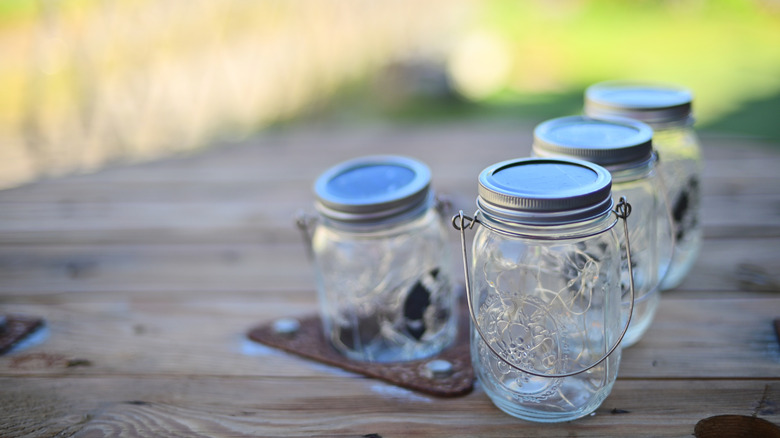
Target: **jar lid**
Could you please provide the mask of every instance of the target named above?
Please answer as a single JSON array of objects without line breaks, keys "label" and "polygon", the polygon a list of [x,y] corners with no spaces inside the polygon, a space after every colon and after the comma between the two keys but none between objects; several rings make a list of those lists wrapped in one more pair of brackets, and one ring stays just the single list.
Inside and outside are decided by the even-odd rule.
[{"label": "jar lid", "polygon": [[646,162],[653,157],[652,137],[654,132],[647,124],[633,120],[622,118],[615,118],[607,120],[578,116],[571,116],[552,119],[538,125],[535,129],[533,151],[538,156],[554,156],[561,155],[586,160],[603,166],[618,165],[629,165]]},{"label": "jar lid", "polygon": [[317,198],[316,207],[323,216],[340,222],[361,223],[373,223],[404,218],[423,212],[431,203],[430,188],[431,173],[426,165],[416,160],[400,156],[383,155],[363,157],[341,163],[325,171],[315,182],[314,191]]},{"label": "jar lid", "polygon": [[693,97],[691,91],[685,88],[669,84],[651,83],[624,81],[607,81],[590,86],[585,93],[585,114],[592,117],[626,117],[648,123],[665,123],[687,121],[690,117]]},{"label": "jar lid", "polygon": [[479,181],[477,205],[481,212],[494,221],[533,225],[560,224],[575,222],[595,218],[609,212],[612,208],[611,184],[612,180],[610,172],[598,165],[586,161],[567,158],[524,158],[501,162],[484,169],[479,176]]}]

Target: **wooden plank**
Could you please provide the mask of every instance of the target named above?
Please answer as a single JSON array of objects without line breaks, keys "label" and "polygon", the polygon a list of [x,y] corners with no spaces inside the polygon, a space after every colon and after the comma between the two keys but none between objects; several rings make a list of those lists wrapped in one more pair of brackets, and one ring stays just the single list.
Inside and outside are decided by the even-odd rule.
[{"label": "wooden plank", "polygon": [[0,407],[6,420],[0,424],[0,434],[15,436],[61,435],[74,437],[114,435],[129,436],[326,436],[359,437],[374,434],[384,437],[403,436],[448,437],[560,436],[603,437],[648,436],[657,437],[690,436],[696,423],[706,417],[722,414],[753,415],[777,423],[780,419],[776,406],[780,396],[780,382],[776,380],[694,382],[683,387],[678,380],[619,381],[602,406],[591,415],[576,421],[559,424],[543,424],[520,421],[499,411],[479,388],[466,397],[438,400],[365,379],[275,379],[202,377],[198,379],[161,377],[141,378],[133,377],[111,378],[98,376],[59,379],[37,378],[1,379]]},{"label": "wooden plank", "polygon": [[[477,175],[485,166],[508,157],[528,155],[531,128],[497,124],[468,124],[412,128],[408,131],[387,129],[286,132],[253,139],[242,145],[209,151],[203,154],[105,170],[92,175],[77,175],[0,192],[0,243],[148,242],[194,242],[240,241],[275,242],[297,238],[291,224],[295,212],[312,208],[311,183],[327,166],[354,156],[381,152],[404,153],[419,157],[431,165],[434,176],[434,186],[454,197],[458,208],[470,211],[474,209]],[[715,237],[738,236],[780,236],[780,213],[777,209],[780,175],[774,169],[779,151],[751,141],[710,138],[705,149],[703,219],[706,235]]]},{"label": "wooden plank", "polygon": [[[253,168],[246,165],[253,162],[238,156],[235,160],[216,167],[213,163],[204,161],[200,167],[187,168],[174,172],[164,169],[148,169],[147,173],[156,175],[134,180],[119,179],[103,181],[95,175],[91,177],[68,177],[57,180],[56,184],[46,181],[0,192],[0,204],[9,207],[22,207],[26,204],[55,203],[62,209],[73,209],[77,204],[158,203],[175,203],[222,202],[234,200],[256,201],[273,195],[280,199],[289,198],[308,202],[312,197],[311,186],[316,177],[325,169],[326,163],[309,164],[304,169],[294,161],[275,158],[278,165],[262,167],[263,171],[258,171],[257,162]],[[702,190],[704,197],[722,195],[736,196],[777,194],[780,183],[780,173],[776,172],[774,160],[770,156],[732,160],[711,160],[704,163]],[[474,164],[439,159],[430,164],[433,169],[434,187],[441,191],[466,188],[476,184],[476,177],[480,169]],[[118,171],[113,169],[104,172],[110,174]]]},{"label": "wooden plank", "polygon": [[[57,181],[108,182],[209,182],[274,179],[279,178],[316,175],[326,167],[348,158],[365,154],[394,153],[413,155],[440,169],[433,175],[453,173],[448,170],[453,163],[463,167],[479,167],[510,158],[529,155],[533,139],[533,125],[515,122],[475,121],[460,121],[452,123],[358,126],[306,126],[288,130],[267,131],[245,141],[221,145],[213,145],[209,149],[146,163],[131,165],[115,165],[105,170],[88,175],[73,175],[56,179]],[[774,175],[765,159],[778,156],[778,145],[751,138],[708,135],[701,138],[706,177],[717,177],[722,172],[707,172],[710,163],[721,163],[739,174],[739,169],[752,170],[748,176],[756,176],[756,169],[768,169],[765,176]],[[295,164],[294,168],[274,166],[268,163]],[[44,181],[27,186],[50,185],[50,181]],[[748,162],[758,167],[739,166],[740,162]]]},{"label": "wooden plank", "polygon": [[[120,203],[144,204],[165,203],[190,203],[242,201],[254,202],[260,199],[286,199],[307,203],[312,199],[311,186],[316,178],[329,165],[324,163],[301,168],[297,162],[275,158],[276,166],[247,167],[246,163],[253,161],[237,157],[235,161],[215,168],[214,164],[204,162],[202,166],[173,172],[162,169],[146,169],[146,173],[139,173],[138,180],[114,179],[99,175],[62,178],[54,184],[48,181],[0,192],[0,204],[23,209],[25,204],[54,203],[62,210],[77,208],[79,204],[101,204],[112,205]],[[705,161],[702,187],[704,197],[714,196],[777,195],[780,184],[780,173],[776,172],[774,159],[770,156],[735,160]],[[434,187],[442,192],[462,192],[470,195],[483,164],[455,162],[440,159],[431,163]],[[109,169],[104,174],[120,173],[118,169]]]},{"label": "wooden plank", "polygon": [[[227,293],[128,294],[124,293],[101,294],[93,298],[73,295],[51,296],[39,303],[0,302],[4,311],[33,314],[44,317],[48,325],[49,335],[42,344],[0,358],[0,375],[79,375],[83,374],[138,375],[224,375],[273,377],[280,376],[333,376],[334,369],[246,342],[244,335],[254,325],[285,316],[306,315],[318,311],[314,291],[291,294],[281,291],[273,294]],[[663,299],[653,325],[639,343],[624,352],[619,375],[623,378],[779,378],[780,347],[772,325],[773,319],[780,317],[780,297],[769,298],[735,299]],[[68,361],[86,359],[91,365],[87,367],[67,367]]]},{"label": "wooden plank", "polygon": [[775,168],[780,152],[780,146],[774,155],[770,155],[752,158],[741,158],[730,160],[708,160],[703,163],[702,186],[702,193],[705,198],[714,195],[740,196],[745,195],[776,195],[780,186],[780,173]]},{"label": "wooden plank", "polygon": [[[300,235],[294,224],[295,216],[302,211],[313,212],[313,198],[302,189],[283,189],[281,194],[259,196],[252,199],[236,200],[217,199],[198,202],[112,203],[23,203],[0,209],[0,244],[31,243],[162,243],[255,242],[259,243],[300,242]],[[702,205],[702,219],[705,236],[710,237],[780,237],[780,212],[777,208],[780,198],[779,193],[774,195],[711,196],[704,199]],[[474,200],[476,193],[471,196],[451,191],[454,207],[470,213],[475,210]]]},{"label": "wooden plank", "polygon": [[768,195],[756,195],[734,196],[728,195],[708,197],[702,200],[701,220],[704,226],[704,232],[706,237],[758,237],[777,236],[780,229],[780,204],[779,193]]},{"label": "wooden plank", "polygon": [[677,289],[718,292],[729,291],[769,291],[780,292],[780,239],[765,237],[763,238],[743,238],[705,239],[697,260],[686,278]]},{"label": "wooden plank", "polygon": [[249,341],[245,336],[249,329],[262,322],[285,316],[307,315],[316,311],[312,297],[304,300],[299,297],[275,302],[259,299],[238,302],[213,300],[190,303],[184,301],[176,302],[131,300],[120,302],[91,303],[75,300],[58,306],[3,306],[10,311],[32,313],[44,316],[47,326],[35,345],[0,357],[0,375],[26,376],[31,375],[80,375],[145,376],[164,375],[196,377],[206,375],[237,376],[285,376],[310,377],[355,376],[338,369],[302,359]]},{"label": "wooden plank", "polygon": [[314,284],[313,272],[302,243],[295,245],[262,246],[258,245],[111,245],[23,246],[3,245],[0,249],[0,294],[45,293],[70,291],[93,292],[128,291],[212,291],[251,290],[256,291],[310,289]]},{"label": "wooden plank", "polygon": [[[218,178],[231,177],[218,171],[225,168],[237,171],[240,176],[245,170],[261,177],[265,174],[256,170],[275,159],[293,161],[303,169],[316,169],[355,155],[375,153],[396,153],[409,154],[436,163],[479,161],[492,162],[530,154],[534,125],[515,121],[488,121],[482,120],[435,123],[393,125],[393,124],[325,126],[310,125],[262,132],[246,141],[213,145],[209,149],[136,165],[112,166],[110,172],[103,171],[85,177],[102,181],[149,181],[174,180],[195,170],[202,176],[209,176],[212,170],[217,170]],[[730,162],[765,158],[778,154],[778,144],[747,137],[727,137],[720,135],[703,135],[701,139],[704,160],[708,162],[721,160]],[[289,174],[290,169],[280,169],[268,166],[263,170],[275,174]],[[64,179],[77,179],[85,176],[73,175]]]},{"label": "wooden plank", "polygon": [[[0,204],[20,205],[42,203],[55,203],[64,209],[75,204],[100,204],[173,202],[220,202],[239,200],[254,201],[258,199],[299,200],[312,197],[311,186],[318,175],[337,160],[327,164],[310,164],[305,168],[295,161],[275,157],[273,165],[245,167],[252,159],[240,158],[217,169],[211,162],[205,162],[199,167],[187,168],[178,172],[141,166],[138,170],[136,180],[121,176],[123,169],[111,169],[95,175],[64,178],[53,184],[48,181],[0,192]],[[774,162],[771,156],[733,161],[709,161],[704,164],[703,187],[705,197],[721,195],[777,195],[780,176],[773,170]],[[475,192],[478,173],[487,165],[492,164],[493,160],[475,160],[468,163],[439,159],[428,164],[432,167],[434,187],[443,192]],[[304,195],[298,198],[291,196]]]},{"label": "wooden plank", "polygon": [[[296,230],[291,230],[290,244],[263,244],[246,237],[248,243],[182,244],[121,243],[52,245],[6,244],[0,246],[0,294],[36,294],[72,291],[95,292],[126,291],[254,291],[311,289],[314,284],[313,270],[307,258],[302,238]],[[726,239],[705,239],[700,254],[688,277],[677,289],[716,292],[761,291],[780,291],[780,237],[766,238]],[[452,229],[450,246],[452,271],[457,281],[462,281],[462,270],[456,232]]]},{"label": "wooden plank", "polygon": [[714,132],[708,133],[699,133],[699,138],[702,145],[702,155],[705,160],[719,160],[730,161],[765,157],[775,155],[779,152],[777,142],[767,140],[752,136],[730,135]]},{"label": "wooden plank", "polygon": [[[78,197],[64,194],[44,202],[2,202],[11,192],[0,192],[0,243],[141,242],[197,242],[236,241],[273,242],[297,240],[298,234],[293,225],[296,214],[302,211],[313,211],[313,198],[309,181],[292,184],[264,184],[261,188],[237,188],[251,185],[246,183],[232,183],[223,188],[219,184],[197,191],[182,191],[175,186],[146,185],[130,190],[125,186],[99,185],[104,188],[95,192],[77,187]],[[702,221],[706,235],[711,237],[780,236],[780,211],[776,208],[780,198],[778,190],[767,194],[749,194],[735,189],[722,194],[705,196],[702,203]],[[445,192],[454,202],[455,208],[473,212],[476,195],[476,183],[460,181],[449,186],[453,190]]]},{"label": "wooden plank", "polygon": [[[242,144],[212,149],[198,154],[128,166],[117,166],[89,175],[75,175],[57,179],[55,184],[46,180],[26,186],[4,191],[2,202],[34,201],[59,196],[65,199],[84,196],[80,189],[87,189],[86,194],[103,192],[104,187],[118,188],[120,193],[150,185],[169,187],[181,192],[207,190],[208,186],[224,184],[244,184],[243,191],[256,189],[254,182],[303,183],[307,186],[327,167],[346,159],[366,154],[387,153],[409,154],[425,161],[433,168],[434,182],[441,178],[448,181],[461,179],[476,183],[476,175],[485,166],[508,158],[526,156],[530,153],[531,127],[488,123],[460,123],[455,125],[405,126],[403,131],[390,127],[377,129],[345,128],[313,129],[258,136]],[[741,139],[737,141],[714,137],[706,139],[704,147],[704,182],[738,180],[775,181],[778,177],[770,161],[778,156],[778,148],[757,141]],[[147,191],[148,196],[157,196]]]},{"label": "wooden plank", "polygon": [[623,377],[685,377],[691,379],[714,377],[779,377],[778,368],[780,361],[780,341],[774,331],[773,320],[780,317],[780,298],[752,299],[747,300],[733,299],[667,299],[665,293],[653,323],[640,342],[625,350],[619,375]]}]

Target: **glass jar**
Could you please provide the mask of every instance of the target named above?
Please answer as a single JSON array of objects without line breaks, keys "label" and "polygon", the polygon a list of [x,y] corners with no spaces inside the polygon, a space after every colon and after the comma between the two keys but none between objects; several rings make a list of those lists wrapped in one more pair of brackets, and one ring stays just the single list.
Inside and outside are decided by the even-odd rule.
[{"label": "glass jar", "polygon": [[629,117],[649,124],[654,131],[654,145],[659,155],[659,169],[666,192],[674,227],[675,242],[673,259],[668,271],[660,283],[663,290],[676,288],[683,280],[695,262],[701,247],[702,233],[700,217],[700,196],[701,150],[699,141],[693,129],[693,119],[691,115],[692,95],[689,90],[674,85],[619,81],[609,81],[590,86],[585,92],[585,114],[592,117]]},{"label": "glass jar", "polygon": [[[496,406],[510,415],[531,421],[554,422],[573,420],[594,411],[609,394],[617,375],[621,352],[620,343],[626,327],[621,331],[621,300],[619,243],[614,226],[618,219],[612,213],[611,175],[604,168],[585,161],[561,158],[525,158],[498,163],[483,170],[479,177],[477,212],[472,220],[461,213],[453,218],[453,225],[460,230],[470,315],[472,319],[471,352],[473,367],[486,392]],[[472,245],[472,261],[468,264],[465,231],[479,224]]]},{"label": "glass jar", "polygon": [[[612,177],[612,191],[615,198],[626,197],[631,200],[634,219],[628,223],[629,233],[632,244],[633,277],[636,295],[631,324],[623,341],[624,348],[632,345],[639,341],[651,324],[660,301],[659,280],[668,268],[672,254],[671,223],[656,169],[656,159],[652,144],[653,130],[646,124],[628,119],[598,120],[580,116],[572,116],[549,120],[537,126],[534,131],[533,154],[540,157],[560,156],[581,159],[600,165],[608,170]],[[628,263],[624,258],[621,264],[621,283],[623,298],[623,320],[628,318],[629,298]],[[625,247],[625,239],[620,238],[621,247]]]},{"label": "glass jar", "polygon": [[427,165],[410,158],[397,156],[370,156],[344,162],[324,172],[316,181],[314,187],[318,215],[311,238],[311,246],[317,281],[318,298],[325,336],[340,353],[353,360],[375,362],[407,361],[432,356],[451,344],[455,338],[457,317],[456,297],[452,290],[446,234],[441,216],[434,206],[434,195],[430,187],[431,175]]}]

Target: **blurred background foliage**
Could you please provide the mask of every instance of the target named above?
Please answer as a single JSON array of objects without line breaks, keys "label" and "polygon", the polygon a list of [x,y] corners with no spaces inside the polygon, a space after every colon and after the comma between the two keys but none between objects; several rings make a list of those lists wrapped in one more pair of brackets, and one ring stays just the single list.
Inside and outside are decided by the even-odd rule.
[{"label": "blurred background foliage", "polygon": [[429,0],[424,2],[405,0],[1,0],[0,5],[0,189],[44,177],[97,169],[112,162],[144,160],[241,140],[271,128],[310,123],[436,123],[449,120],[490,119],[531,126],[548,118],[580,112],[585,87],[606,79],[643,79],[681,84],[693,89],[698,130],[724,135],[749,136],[780,144],[780,2],[773,0]]}]

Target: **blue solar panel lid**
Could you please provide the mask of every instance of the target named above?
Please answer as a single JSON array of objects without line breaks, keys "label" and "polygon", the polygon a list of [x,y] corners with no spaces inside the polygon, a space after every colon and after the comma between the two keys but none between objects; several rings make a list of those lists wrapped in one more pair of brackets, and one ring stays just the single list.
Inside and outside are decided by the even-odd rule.
[{"label": "blue solar panel lid", "polygon": [[626,117],[652,124],[685,121],[690,119],[693,96],[690,90],[676,85],[646,82],[618,81],[607,81],[590,86],[585,93],[585,114],[592,117]]},{"label": "blue solar panel lid", "polygon": [[500,221],[533,224],[567,223],[597,217],[610,211],[612,207],[611,185],[612,179],[609,171],[600,166],[586,161],[567,158],[524,158],[501,162],[484,169],[479,176],[478,198],[477,203],[480,210],[490,218]]},{"label": "blue solar panel lid", "polygon": [[328,218],[345,222],[366,222],[370,223],[407,215],[427,208],[431,200],[430,191],[431,172],[427,166],[421,162],[407,157],[390,155],[383,155],[358,158],[341,163],[325,171],[315,182],[314,191],[317,198],[317,209]]},{"label": "blue solar panel lid", "polygon": [[652,136],[653,132],[649,125],[638,121],[623,118],[603,119],[596,119],[580,116],[572,116],[552,119],[540,124],[534,129],[533,153],[540,157],[563,156],[585,160],[604,166],[644,163],[651,159],[653,154]]}]

